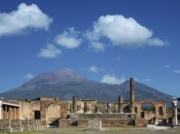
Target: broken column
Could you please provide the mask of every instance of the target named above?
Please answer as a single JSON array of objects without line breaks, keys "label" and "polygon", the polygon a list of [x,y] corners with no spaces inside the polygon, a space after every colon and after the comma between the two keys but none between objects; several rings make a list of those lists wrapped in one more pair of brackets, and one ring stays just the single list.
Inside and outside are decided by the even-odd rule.
[{"label": "broken column", "polygon": [[130,112],[133,113],[135,112],[134,109],[135,93],[134,92],[134,78],[130,78]]},{"label": "broken column", "polygon": [[119,96],[118,99],[118,111],[119,113],[123,113],[123,97]]},{"label": "broken column", "polygon": [[77,97],[73,96],[73,113],[76,113],[77,111]]}]

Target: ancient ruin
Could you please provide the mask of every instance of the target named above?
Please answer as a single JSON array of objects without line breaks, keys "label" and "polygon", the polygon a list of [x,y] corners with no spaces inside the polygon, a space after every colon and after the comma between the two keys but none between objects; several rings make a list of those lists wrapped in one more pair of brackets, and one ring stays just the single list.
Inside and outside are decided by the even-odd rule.
[{"label": "ancient ruin", "polygon": [[[129,100],[123,100],[122,96],[117,97],[117,102],[100,102],[95,99],[90,98],[80,99],[76,96],[72,96],[72,101],[66,101],[60,100],[57,97],[53,98],[41,97],[33,100],[17,101],[5,101],[1,96],[0,101],[0,129],[6,129],[10,131],[16,130],[16,129],[20,131],[25,130],[30,130],[41,129],[44,127],[54,126],[61,127],[73,126],[86,127],[94,129],[100,129],[103,127],[125,127],[129,126],[144,127],[149,123],[157,124],[164,123],[170,123],[174,125],[178,125],[180,119],[178,118],[180,114],[177,110],[177,105],[178,99],[174,98],[173,101],[173,106],[172,110],[167,110],[166,103],[162,101],[154,100],[136,100],[135,97],[135,89],[134,91],[135,82],[132,77],[130,80],[130,89]],[[151,104],[150,110],[146,108],[142,109],[143,104]]]}]

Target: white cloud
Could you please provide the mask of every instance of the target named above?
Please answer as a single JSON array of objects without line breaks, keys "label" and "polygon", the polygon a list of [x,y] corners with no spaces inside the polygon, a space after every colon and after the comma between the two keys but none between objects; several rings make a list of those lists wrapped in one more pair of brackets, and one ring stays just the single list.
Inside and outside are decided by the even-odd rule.
[{"label": "white cloud", "polygon": [[95,73],[99,72],[99,68],[95,66],[92,66],[88,69],[92,72]]},{"label": "white cloud", "polygon": [[144,81],[147,83],[153,82],[152,81],[152,79],[150,78],[148,78]]},{"label": "white cloud", "polygon": [[150,38],[152,39],[148,39],[147,42],[149,46],[163,46],[168,45],[168,43],[161,40],[162,39],[156,38]]},{"label": "white cloud", "polygon": [[49,44],[45,47],[47,48],[42,48],[39,54],[38,55],[39,57],[46,58],[54,58],[58,56],[58,55],[62,53],[62,51],[54,46],[55,45]]},{"label": "white cloud", "polygon": [[29,5],[29,6],[24,3],[23,3],[19,5],[17,11],[13,11],[9,13],[0,13],[0,36],[17,34],[21,34],[25,31],[29,29],[43,29],[48,30],[50,23],[52,23],[52,19],[47,16],[49,15],[44,14],[38,7],[37,5],[33,4]]},{"label": "white cloud", "polygon": [[180,74],[180,70],[175,70],[177,69],[173,70],[174,72]]},{"label": "white cloud", "polygon": [[91,41],[99,41],[104,37],[110,40],[114,46],[116,46],[132,48],[144,46],[146,44],[150,45],[151,46],[162,46],[166,45],[166,42],[163,41],[158,38],[153,38],[153,32],[144,26],[140,25],[134,18],[130,17],[131,18],[126,18],[122,15],[107,15],[105,16],[100,16],[96,23],[94,22],[92,31],[89,30],[86,35],[87,38]]},{"label": "white cloud", "polygon": [[82,71],[86,71],[94,73],[98,73],[106,70],[104,68],[100,68],[96,66],[92,66],[90,67],[86,67],[81,69]]},{"label": "white cloud", "polygon": [[91,48],[93,48],[96,52],[100,52],[105,51],[105,48],[103,44],[99,42],[92,42],[91,44]]},{"label": "white cloud", "polygon": [[113,75],[107,74],[105,75],[104,75],[101,81],[102,83],[113,84],[111,85],[116,84],[120,84],[126,81],[126,79],[124,77],[118,78],[114,75],[112,74]]},{"label": "white cloud", "polygon": [[68,31],[64,31],[63,33],[56,36],[55,41],[58,45],[62,46],[68,49],[72,49],[76,48],[80,46],[82,42],[82,39],[80,37],[80,32],[74,30],[74,28],[69,28]]},{"label": "white cloud", "polygon": [[27,73],[29,74],[25,75],[25,78],[30,79],[34,78],[34,77],[31,73]]}]

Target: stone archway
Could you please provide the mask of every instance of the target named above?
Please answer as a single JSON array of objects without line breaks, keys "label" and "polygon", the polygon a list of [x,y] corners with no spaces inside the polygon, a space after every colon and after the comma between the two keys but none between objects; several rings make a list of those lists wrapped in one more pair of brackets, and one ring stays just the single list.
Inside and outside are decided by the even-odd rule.
[{"label": "stone archway", "polygon": [[[137,116],[137,118],[142,118],[141,111],[142,113],[142,109],[141,108],[143,104],[148,103],[153,105],[154,107],[154,116],[155,120],[157,119],[161,120],[166,118],[166,103],[164,101],[148,100],[137,100],[139,101],[135,101],[134,106],[135,111]],[[152,113],[151,115],[153,115]]]},{"label": "stone archway", "polygon": [[155,113],[156,109],[154,104],[149,102],[144,102],[146,103],[142,103],[141,106],[141,118],[142,118],[146,120],[150,123],[154,123],[155,119]]}]

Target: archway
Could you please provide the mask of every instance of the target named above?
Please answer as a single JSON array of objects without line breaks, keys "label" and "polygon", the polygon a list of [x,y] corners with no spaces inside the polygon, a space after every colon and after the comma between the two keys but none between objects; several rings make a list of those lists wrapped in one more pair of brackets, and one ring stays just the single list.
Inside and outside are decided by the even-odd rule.
[{"label": "archway", "polygon": [[154,104],[149,102],[144,102],[146,103],[142,103],[141,106],[141,118],[143,118],[149,122],[147,123],[154,123],[155,122],[156,110],[155,105]]},{"label": "archway", "polygon": [[152,124],[154,120],[161,120],[166,119],[166,103],[164,101],[150,100],[137,100],[136,102],[135,100],[134,107],[136,113],[136,117],[139,118],[143,118],[151,123],[152,121]]}]

